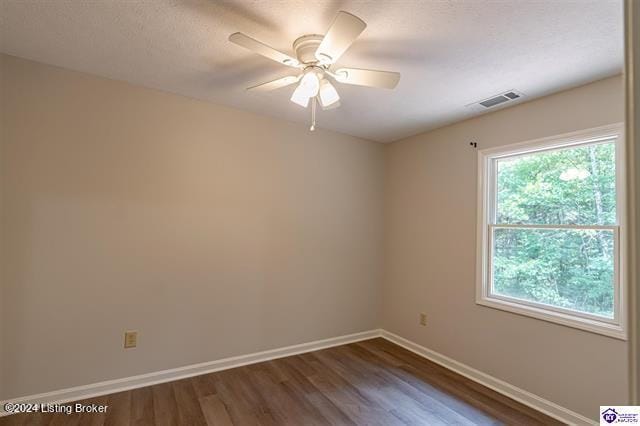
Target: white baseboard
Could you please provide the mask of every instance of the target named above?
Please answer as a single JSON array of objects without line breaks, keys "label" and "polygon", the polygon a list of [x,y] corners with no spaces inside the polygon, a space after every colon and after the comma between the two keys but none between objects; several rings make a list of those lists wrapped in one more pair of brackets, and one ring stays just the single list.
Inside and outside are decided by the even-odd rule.
[{"label": "white baseboard", "polygon": [[4,405],[8,403],[27,403],[31,404],[52,403],[65,403],[152,385],[181,379],[261,362],[355,342],[381,336],[381,330],[376,329],[358,333],[321,340],[238,356],[155,372],[64,389],[0,401],[0,417],[8,415],[4,410]]},{"label": "white baseboard", "polygon": [[65,403],[152,385],[181,379],[275,359],[379,337],[383,338],[508,397],[541,412],[568,424],[577,425],[594,425],[594,421],[545,399],[482,372],[385,330],[378,329],[254,353],[171,369],[96,383],[0,401],[0,417],[8,414],[1,407],[8,403]]},{"label": "white baseboard", "polygon": [[489,375],[434,351],[385,330],[381,330],[381,337],[444,367],[470,379],[495,391],[562,422],[572,425],[593,425],[598,423],[590,419],[536,395]]}]

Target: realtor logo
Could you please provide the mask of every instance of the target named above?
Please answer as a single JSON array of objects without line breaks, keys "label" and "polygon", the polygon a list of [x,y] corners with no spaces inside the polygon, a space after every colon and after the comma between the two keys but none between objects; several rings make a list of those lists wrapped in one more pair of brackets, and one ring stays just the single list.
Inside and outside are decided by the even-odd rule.
[{"label": "realtor logo", "polygon": [[601,413],[602,417],[602,419],[606,421],[608,423],[612,423],[617,419],[618,415],[618,413],[613,408],[609,408],[607,409]]},{"label": "realtor logo", "polygon": [[600,406],[600,425],[604,426],[621,424],[630,425],[636,425],[640,426],[640,406]]}]

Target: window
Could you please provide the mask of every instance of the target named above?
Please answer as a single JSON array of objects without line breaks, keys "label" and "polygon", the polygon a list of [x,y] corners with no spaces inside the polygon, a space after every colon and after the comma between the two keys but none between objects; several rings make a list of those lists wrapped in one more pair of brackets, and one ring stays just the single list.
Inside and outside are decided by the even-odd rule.
[{"label": "window", "polygon": [[624,174],[622,125],[616,125],[479,152],[479,185],[477,304],[483,305],[624,339],[625,333],[623,254]]}]

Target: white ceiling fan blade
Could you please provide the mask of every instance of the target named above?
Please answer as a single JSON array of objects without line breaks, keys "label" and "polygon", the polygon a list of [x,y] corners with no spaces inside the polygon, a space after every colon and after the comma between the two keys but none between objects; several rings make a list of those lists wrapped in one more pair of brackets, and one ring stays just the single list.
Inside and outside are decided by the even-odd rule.
[{"label": "white ceiling fan blade", "polygon": [[340,11],[318,47],[315,54],[318,60],[325,63],[335,63],[338,59],[364,30],[367,24],[359,18],[347,12]]},{"label": "white ceiling fan blade", "polygon": [[281,88],[295,83],[299,81],[300,76],[287,76],[278,79],[260,84],[248,88],[245,90],[258,91],[269,91]]},{"label": "white ceiling fan blade", "polygon": [[400,73],[384,71],[362,69],[350,68],[341,68],[330,74],[339,82],[349,84],[379,88],[394,89],[400,80]]},{"label": "white ceiling fan blade", "polygon": [[237,32],[229,36],[229,41],[277,62],[293,67],[299,67],[299,62],[295,59],[281,52],[274,49],[269,46],[241,33]]}]

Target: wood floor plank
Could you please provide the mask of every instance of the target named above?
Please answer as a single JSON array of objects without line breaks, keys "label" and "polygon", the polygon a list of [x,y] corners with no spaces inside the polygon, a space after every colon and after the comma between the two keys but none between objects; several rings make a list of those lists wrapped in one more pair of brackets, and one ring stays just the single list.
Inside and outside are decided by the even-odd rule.
[{"label": "wood floor plank", "polygon": [[455,395],[467,403],[484,411],[495,418],[508,424],[529,424],[534,425],[539,424],[556,425],[561,423],[533,410],[456,373],[402,348],[384,339],[376,339],[378,344],[402,360],[406,361],[401,368],[411,374],[435,385],[451,395]]},{"label": "wood floor plank", "polygon": [[[235,368],[231,370],[223,371],[215,374],[219,380],[215,383],[216,393],[224,403],[228,413],[234,425],[257,425],[262,423],[258,419],[257,411],[263,412],[261,408],[252,406],[244,396],[241,390],[237,389],[232,386],[234,382],[233,376]],[[267,424],[269,423],[263,420],[263,423]],[[268,415],[264,417],[268,419]]]},{"label": "wood floor plank", "polygon": [[35,413],[31,416],[25,417],[23,422],[18,423],[22,426],[41,426],[48,425],[52,422],[51,421],[54,416],[43,413]]},{"label": "wood floor plank", "polygon": [[202,398],[208,396],[217,394],[216,386],[216,382],[220,379],[214,374],[206,374],[191,378],[193,387],[195,391],[198,398]]},{"label": "wood floor plank", "polygon": [[292,425],[305,425],[322,424],[322,422],[310,412],[308,407],[301,404],[290,396],[285,390],[281,383],[276,383],[266,371],[262,370],[254,370],[251,375],[251,379],[272,414],[277,421],[277,424]]},{"label": "wood floor plank", "polygon": [[277,407],[273,407],[265,397],[259,384],[254,375],[254,370],[247,368],[241,368],[225,371],[221,376],[237,396],[236,400],[241,400],[243,411],[250,413],[256,420],[260,424],[281,424],[284,420],[278,412]]},{"label": "wood floor plank", "polygon": [[222,401],[218,395],[214,394],[210,394],[199,398],[199,403],[202,411],[209,426],[233,426],[233,423],[224,403]]},{"label": "wood floor plank", "polygon": [[153,400],[153,395],[151,387],[146,387],[142,388],[134,389],[131,392],[131,426],[150,426],[155,424]]},{"label": "wood floor plank", "polygon": [[422,424],[435,425],[556,425],[561,423],[458,374],[383,339],[379,338],[274,360],[80,401],[84,404],[109,405],[106,413],[51,414],[39,413],[21,414],[0,418],[0,426],[111,425],[188,425],[230,426],[235,425],[382,425],[386,426]]},{"label": "wood floor plank", "polygon": [[339,404],[341,410],[344,411],[352,421],[358,425],[377,426],[406,426],[408,423],[395,416],[383,408],[379,408],[367,406],[359,406],[348,404]]},{"label": "wood floor plank", "polygon": [[390,381],[378,374],[367,370],[359,363],[349,359],[344,354],[335,350],[320,351],[318,356],[347,381],[357,383],[367,397],[375,401],[382,407],[407,424],[427,424],[437,426],[446,426],[448,422],[435,413],[430,411],[404,393]]},{"label": "wood floor plank", "polygon": [[53,418],[54,415],[40,412],[33,412],[35,413],[23,414],[18,414],[4,417],[0,418],[0,425],[5,426],[48,426]]},{"label": "wood floor plank", "polygon": [[362,392],[363,388],[362,383],[354,383],[344,379],[332,369],[330,365],[324,364],[318,357],[318,352],[303,356],[306,361],[315,366],[320,373],[308,379],[329,399],[355,423],[359,425],[386,425],[407,424],[407,422],[402,420],[384,408],[375,400],[369,398],[366,394]]},{"label": "wood floor plank", "polygon": [[[79,425],[86,426],[102,426],[105,422],[107,416],[108,409],[107,408],[107,412],[98,413],[92,412],[81,413],[79,421]],[[82,402],[88,404],[86,405],[94,404],[98,406],[106,406],[108,407],[109,395],[105,395],[85,400]],[[150,386],[145,388],[139,388],[142,389],[147,389],[148,392],[152,392]]]},{"label": "wood floor plank", "polygon": [[182,425],[202,426],[207,424],[203,414],[197,397],[190,378],[189,378],[173,382],[172,383],[177,407],[178,423]]},{"label": "wood floor plank", "polygon": [[524,411],[520,412],[511,410],[502,403],[499,399],[494,399],[499,396],[494,392],[490,394],[485,394],[483,389],[478,388],[476,392],[469,388],[468,379],[455,374],[444,368],[427,360],[423,359],[412,353],[400,353],[398,357],[405,358],[410,361],[400,367],[408,373],[424,380],[428,378],[431,383],[451,395],[458,396],[467,403],[473,406],[477,407],[500,420],[512,424],[533,424],[538,422],[528,417]]},{"label": "wood floor plank", "polygon": [[104,423],[105,426],[109,426],[126,425],[130,424],[131,416],[131,391],[125,391],[109,395],[107,399],[108,408],[106,417]]},{"label": "wood floor plank", "polygon": [[[319,424],[350,424],[349,418],[336,407],[331,401],[326,398],[307,380],[306,376],[293,366],[291,363],[296,363],[295,357],[290,357],[267,364],[267,372],[273,370],[285,373],[286,379],[277,384],[291,399],[295,404],[299,406],[314,419],[314,423]],[[298,368],[306,369],[302,365],[298,365]]]},{"label": "wood floor plank", "polygon": [[177,410],[177,404],[171,382],[151,386],[155,424],[159,426],[174,426],[178,425]]},{"label": "wood floor plank", "polygon": [[470,426],[477,423],[461,414],[449,406],[448,402],[444,403],[418,387],[413,386],[409,383],[401,378],[398,374],[394,374],[393,366],[385,365],[383,360],[380,360],[368,351],[361,348],[355,345],[344,346],[344,350],[340,352],[346,358],[351,359],[353,363],[361,364],[364,369],[377,376],[420,405],[427,412],[436,418],[446,423],[456,422],[455,424]]},{"label": "wood floor plank", "polygon": [[287,372],[289,378],[283,383],[289,392],[294,396],[302,397],[318,410],[322,415],[330,424],[347,425],[355,424],[344,411],[337,406],[312,383],[308,378],[318,374],[318,372],[300,357],[288,357],[280,360],[281,369]]},{"label": "wood floor plank", "polygon": [[351,406],[356,406],[371,407],[377,409],[382,407],[362,392],[361,386],[357,383],[352,383],[342,377],[333,370],[330,365],[324,364],[315,353],[313,362],[325,368],[319,374],[309,377],[310,381],[337,405],[345,404]]},{"label": "wood floor plank", "polygon": [[476,424],[481,425],[494,425],[499,422],[472,405],[467,404],[456,396],[443,391],[417,376],[408,372],[402,368],[403,363],[392,355],[381,350],[377,345],[366,342],[362,342],[355,345],[356,348],[362,347],[368,350],[373,356],[378,357],[379,361],[385,365],[388,371],[399,379],[412,386],[429,397],[466,418]]}]

